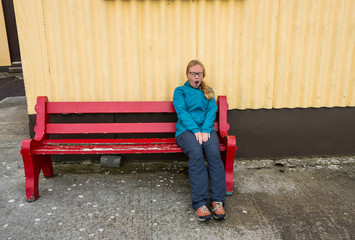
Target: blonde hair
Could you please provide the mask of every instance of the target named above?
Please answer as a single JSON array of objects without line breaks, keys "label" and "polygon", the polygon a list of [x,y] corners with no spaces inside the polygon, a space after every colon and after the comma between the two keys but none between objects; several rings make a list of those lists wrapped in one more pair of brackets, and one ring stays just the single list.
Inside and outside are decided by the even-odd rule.
[{"label": "blonde hair", "polygon": [[[215,98],[214,92],[212,90],[204,81],[201,81],[201,83],[199,87],[204,94],[206,98],[206,99],[210,100]],[[203,77],[207,76],[206,75],[205,68],[201,61],[195,59],[195,60],[190,61],[187,66],[186,71],[186,76],[188,76],[190,68],[196,65],[200,65],[203,69]]]}]

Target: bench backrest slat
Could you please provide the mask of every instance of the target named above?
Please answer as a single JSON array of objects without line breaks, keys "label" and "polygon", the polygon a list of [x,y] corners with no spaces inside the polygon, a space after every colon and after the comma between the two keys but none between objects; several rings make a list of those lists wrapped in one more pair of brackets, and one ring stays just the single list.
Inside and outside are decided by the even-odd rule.
[{"label": "bench backrest slat", "polygon": [[172,102],[46,102],[47,114],[75,113],[158,113],[171,113],[175,112],[175,110]]},{"label": "bench backrest slat", "polygon": [[88,123],[90,124],[84,123],[77,124],[73,124],[47,124],[46,129],[47,129],[47,133],[52,134],[76,134],[85,133],[89,134],[104,133],[139,133],[146,132],[144,133],[167,132],[175,132],[175,123]]}]

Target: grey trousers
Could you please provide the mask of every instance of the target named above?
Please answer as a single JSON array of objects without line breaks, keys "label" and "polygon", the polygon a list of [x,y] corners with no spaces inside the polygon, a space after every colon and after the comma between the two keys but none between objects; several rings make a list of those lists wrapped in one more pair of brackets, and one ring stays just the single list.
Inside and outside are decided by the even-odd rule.
[{"label": "grey trousers", "polygon": [[[211,202],[216,201],[221,202],[225,205],[226,193],[225,172],[223,163],[221,159],[219,142],[218,137],[215,131],[211,132],[209,140],[200,145],[193,133],[189,131],[185,131],[176,137],[177,144],[189,158],[189,174],[192,196],[192,205],[195,210],[204,205],[208,205],[209,186],[210,188],[210,198]],[[204,158],[205,156],[208,164],[208,171],[206,167]]]}]

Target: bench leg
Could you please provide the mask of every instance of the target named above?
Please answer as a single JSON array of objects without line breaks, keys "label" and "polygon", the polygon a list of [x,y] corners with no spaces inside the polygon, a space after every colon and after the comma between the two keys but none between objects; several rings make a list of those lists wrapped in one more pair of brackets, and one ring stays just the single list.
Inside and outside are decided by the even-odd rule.
[{"label": "bench leg", "polygon": [[227,191],[226,195],[232,195],[233,191],[233,175],[234,161],[236,148],[236,144],[235,137],[233,136],[229,136],[226,138],[227,148],[226,152],[223,152],[222,155],[222,159],[224,164],[226,177],[226,185]]},{"label": "bench leg", "polygon": [[32,202],[36,200],[39,196],[38,187],[39,176],[41,168],[40,169],[39,159],[37,156],[33,155],[30,152],[22,153],[22,154],[24,165],[25,175],[26,199],[28,202]]},{"label": "bench leg", "polygon": [[41,156],[35,156],[39,158],[39,163],[40,161],[42,172],[43,170],[43,175],[47,178],[52,177],[53,175],[53,167],[50,155],[45,155]]},{"label": "bench leg", "polygon": [[227,195],[232,195],[233,191],[233,171],[234,163],[235,151],[230,149],[228,150],[227,148],[225,159],[225,169],[226,179]]}]

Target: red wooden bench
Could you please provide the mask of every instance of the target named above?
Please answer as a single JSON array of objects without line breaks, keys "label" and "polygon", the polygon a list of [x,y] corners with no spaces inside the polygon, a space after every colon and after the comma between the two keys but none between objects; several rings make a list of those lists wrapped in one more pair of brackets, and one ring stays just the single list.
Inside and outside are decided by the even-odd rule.
[{"label": "red wooden bench", "polygon": [[[53,168],[51,158],[51,154],[125,154],[148,153],[175,153],[182,152],[180,148],[176,145],[175,138],[147,138],[125,139],[50,139],[48,135],[65,134],[88,134],[131,133],[175,133],[175,123],[169,122],[119,123],[51,123],[49,120],[51,114],[82,114],[105,113],[173,113],[175,112],[172,102],[58,102],[49,102],[47,97],[37,97],[37,102],[35,109],[37,114],[36,118],[35,135],[34,139],[26,139],[22,141],[21,150],[24,164],[26,192],[26,199],[30,202],[34,201],[39,197],[38,184],[40,171],[42,170],[45,177],[51,177],[53,174]],[[227,195],[231,195],[233,191],[233,167],[236,148],[235,136],[228,136],[229,125],[227,122],[227,112],[228,106],[226,96],[219,96],[217,101],[218,107],[218,111],[216,116],[215,129],[219,134],[222,158],[225,166],[226,177]]]}]

